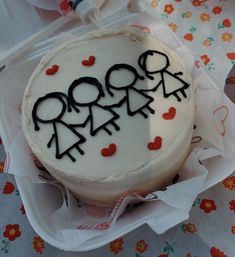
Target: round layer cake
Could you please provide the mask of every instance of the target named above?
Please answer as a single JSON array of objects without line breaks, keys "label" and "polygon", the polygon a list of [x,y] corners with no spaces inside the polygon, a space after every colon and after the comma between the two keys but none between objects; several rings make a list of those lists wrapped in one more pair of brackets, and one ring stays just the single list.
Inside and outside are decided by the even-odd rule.
[{"label": "round layer cake", "polygon": [[106,30],[93,33],[69,42],[53,50],[43,58],[32,75],[25,90],[22,106],[22,126],[28,145],[50,173],[83,201],[100,206],[109,206],[114,204],[121,194],[130,191],[144,195],[170,183],[187,155],[192,137],[194,113],[193,88],[190,75],[178,53],[162,42],[146,33],[135,30],[122,30],[112,31]]}]

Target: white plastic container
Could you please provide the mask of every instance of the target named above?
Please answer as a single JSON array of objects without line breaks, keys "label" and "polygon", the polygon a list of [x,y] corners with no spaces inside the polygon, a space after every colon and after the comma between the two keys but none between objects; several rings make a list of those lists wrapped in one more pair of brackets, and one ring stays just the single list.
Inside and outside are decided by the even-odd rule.
[{"label": "white plastic container", "polygon": [[[198,173],[194,173],[193,167],[195,163],[190,163],[192,166],[191,172],[182,177],[183,181],[174,185],[166,191],[168,195],[163,192],[159,192],[159,201],[148,202],[143,204],[133,211],[120,217],[110,230],[103,231],[91,230],[80,230],[71,226],[69,213],[65,215],[67,219],[63,219],[63,227],[54,219],[56,212],[58,213],[63,203],[63,196],[60,191],[55,185],[44,183],[38,180],[38,171],[35,167],[28,152],[28,147],[22,132],[20,118],[19,107],[27,81],[43,55],[55,44],[59,37],[52,37],[34,46],[33,50],[27,52],[8,67],[0,73],[0,87],[1,91],[0,112],[0,130],[8,155],[6,166],[6,171],[13,173],[25,207],[27,216],[34,230],[46,241],[50,244],[60,249],[70,251],[86,251],[100,247],[146,223],[157,233],[160,234],[188,218],[190,208],[197,194],[214,185],[232,173],[235,166],[235,158],[224,160],[215,150],[212,161],[206,168],[201,166]],[[167,27],[160,24],[156,25],[152,19],[147,15],[133,15],[131,20],[129,16],[117,22],[107,20],[102,24],[114,27],[128,26],[133,25],[142,29],[146,29],[145,25],[143,21],[149,25],[153,34],[157,34],[164,42],[170,42],[173,48],[177,48],[181,55],[190,56],[185,48],[177,38],[173,32],[167,32]],[[89,25],[71,30],[67,36],[72,35],[79,36],[95,29],[94,25]],[[187,65],[193,67],[193,60],[187,57]],[[201,155],[201,160],[210,158],[205,150],[205,156]],[[174,195],[174,190],[178,185],[177,196]],[[174,197],[177,197],[181,201],[175,201]],[[76,217],[79,221],[79,210]],[[211,80],[205,82],[209,86]],[[10,160],[11,155],[15,160]],[[142,24],[136,24],[141,20]],[[11,119],[7,116],[11,114]],[[196,165],[201,165],[196,162]]]},{"label": "white plastic container", "polygon": [[25,0],[10,1],[8,0],[0,0],[0,58],[8,52],[12,48],[34,33],[46,26],[51,22],[57,18],[59,14],[55,12],[48,11],[44,11],[40,9],[35,8]]}]

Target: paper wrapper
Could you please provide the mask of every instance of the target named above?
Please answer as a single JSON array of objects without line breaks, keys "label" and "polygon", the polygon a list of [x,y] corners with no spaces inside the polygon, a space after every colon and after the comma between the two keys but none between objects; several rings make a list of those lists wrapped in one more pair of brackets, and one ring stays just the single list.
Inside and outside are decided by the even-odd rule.
[{"label": "paper wrapper", "polygon": [[[29,220],[36,231],[47,241],[58,248],[77,251],[93,249],[106,243],[146,223],[157,233],[162,233],[182,221],[188,218],[190,209],[197,195],[204,190],[214,185],[232,173],[235,167],[235,106],[222,91],[223,84],[219,89],[201,67],[199,62],[194,60],[192,52],[178,40],[173,32],[165,25],[157,23],[155,19],[145,13],[132,15],[112,25],[114,27],[134,27],[158,37],[180,53],[192,75],[195,88],[195,125],[190,152],[187,159],[178,171],[172,185],[150,194],[145,199],[132,192],[128,192],[121,196],[113,209],[100,208],[82,203],[70,192],[50,175],[36,158],[30,152],[21,129],[19,108],[24,89],[28,79],[41,57],[38,50],[21,59],[21,63],[16,63],[0,74],[1,98],[0,118],[1,122],[1,134],[7,154],[5,172],[14,173]],[[53,45],[74,36],[73,34],[67,33],[53,41]],[[77,29],[74,34],[81,35],[92,29],[89,25]]]}]

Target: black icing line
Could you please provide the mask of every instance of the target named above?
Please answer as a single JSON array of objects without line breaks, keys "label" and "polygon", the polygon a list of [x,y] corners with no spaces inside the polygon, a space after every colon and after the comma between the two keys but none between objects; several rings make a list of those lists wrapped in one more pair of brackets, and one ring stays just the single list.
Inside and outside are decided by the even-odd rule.
[{"label": "black icing line", "polygon": [[[68,152],[74,148],[76,148],[78,152],[82,155],[85,153],[80,149],[78,145],[83,143],[86,142],[86,139],[71,126],[66,123],[62,121],[58,121],[57,123],[53,122],[53,126],[55,133],[51,136],[55,138],[56,152],[55,157],[58,159],[63,159],[61,158],[65,155],[66,155],[74,162],[77,160]],[[79,139],[79,140],[75,142],[75,143],[65,150],[66,151],[61,152],[59,148],[59,138],[57,130],[57,125],[60,123],[66,127],[74,133]],[[49,149],[51,147],[51,143],[53,139],[50,139],[50,140],[48,144]]]},{"label": "black icing line", "polygon": [[[156,112],[148,105],[155,100],[154,98],[144,93],[146,91],[150,91],[155,92],[161,84],[163,88],[163,96],[167,98],[172,95],[176,97],[177,101],[182,101],[178,94],[179,91],[186,99],[187,96],[184,90],[188,88],[190,85],[178,76],[183,75],[181,71],[174,74],[167,70],[170,63],[167,55],[161,52],[153,50],[148,50],[139,56],[138,64],[145,74],[147,78],[154,80],[154,77],[150,75],[153,74],[160,73],[161,81],[152,89],[146,89],[139,90],[134,87],[138,79],[142,80],[146,79],[143,76],[139,75],[137,71],[133,66],[126,64],[114,64],[107,72],[105,78],[105,83],[108,94],[112,97],[114,96],[113,90],[122,90],[125,92],[125,96],[117,104],[103,106],[98,103],[99,99],[105,96],[101,84],[96,78],[90,77],[82,77],[73,81],[68,90],[68,96],[61,92],[54,92],[47,94],[43,97],[40,97],[35,103],[32,111],[32,115],[35,131],[41,130],[38,123],[52,123],[54,131],[47,145],[49,147],[51,147],[53,141],[55,141],[56,150],[55,157],[61,159],[65,154],[73,161],[77,161],[69,152],[75,147],[82,156],[84,154],[83,150],[79,148],[79,144],[85,143],[86,139],[74,127],[85,127],[90,120],[90,135],[95,136],[99,130],[103,129],[107,134],[112,135],[112,132],[106,127],[111,124],[116,130],[120,130],[119,126],[114,122],[120,117],[112,108],[118,107],[122,106],[126,101],[127,105],[127,112],[129,116],[133,116],[137,113],[141,114],[145,119],[149,116],[142,110],[147,109],[152,114]],[[58,99],[62,105],[62,110],[54,119],[44,120],[39,117],[37,111],[38,107],[41,103],[50,98]],[[76,101],[73,95],[74,89],[83,83],[87,83],[96,87],[99,93],[96,99],[88,103],[80,103]],[[59,148],[59,137],[57,127],[59,124],[64,126],[80,139],[64,151],[62,153]],[[71,105],[76,112],[79,112],[79,106],[84,106],[88,108],[89,114],[84,122],[80,124],[68,124],[61,120],[67,108],[68,112],[72,112]],[[112,72],[120,69],[124,69],[134,74],[134,79],[129,85],[121,85],[120,87],[116,87],[110,83],[110,77]],[[147,66],[147,60],[148,56],[152,56],[155,54],[163,55],[166,59],[166,64],[162,69],[154,71],[148,71]],[[93,108],[99,108],[104,110],[104,112],[109,112],[109,115],[112,114],[112,118],[98,127],[94,127],[94,121]],[[183,86],[169,93],[167,93],[164,77],[164,74],[168,74],[168,76],[172,76],[183,84]],[[130,92],[134,92],[146,99],[146,103],[133,111],[130,104]]]},{"label": "black icing line", "polygon": [[[99,81],[95,78],[91,77],[81,77],[78,79],[73,81],[71,85],[69,87],[68,92],[68,96],[69,102],[73,107],[80,106],[90,106],[99,101],[100,97],[104,97],[105,96],[103,91],[102,86]],[[73,94],[74,89],[80,85],[80,84],[85,83],[92,85],[98,89],[99,93],[96,99],[92,101],[89,103],[80,103],[75,100]]]},{"label": "black icing line", "polygon": [[[164,53],[158,51],[152,50],[147,50],[147,51],[140,55],[139,59],[138,60],[138,64],[148,78],[152,80],[155,78],[149,74],[155,74],[160,73],[161,77],[161,81],[151,90],[141,90],[144,91],[151,91],[155,92],[162,83],[164,97],[167,98],[172,95],[176,97],[177,101],[181,102],[181,98],[178,94],[179,91],[186,99],[187,96],[184,90],[186,90],[190,85],[178,76],[183,75],[183,72],[180,71],[176,73],[172,73],[166,69],[170,66],[170,64],[168,56]],[[148,71],[147,66],[147,58],[148,56],[152,56],[155,54],[163,55],[166,59],[166,63],[162,69],[154,71]],[[182,87],[175,90],[169,93],[167,93],[164,76],[164,73],[167,73],[168,75],[173,77],[182,83],[183,85]]]},{"label": "black icing line", "polygon": [[[138,64],[140,67],[145,73],[146,77],[152,80],[155,78],[149,74],[155,74],[161,71],[162,70],[166,69],[170,64],[169,59],[167,55],[161,52],[154,50],[148,50],[141,54],[138,60]],[[147,58],[149,55],[153,56],[154,54],[158,54],[163,55],[166,59],[166,64],[164,68],[160,70],[154,71],[151,72],[147,70]]]},{"label": "black icing line", "polygon": [[[137,70],[132,66],[127,64],[121,64],[116,64],[111,67],[107,72],[105,78],[106,89],[110,96],[114,97],[114,93],[111,90],[111,89],[120,91],[121,90],[125,91],[125,96],[116,104],[108,106],[111,107],[119,107],[125,102],[127,102],[127,112],[129,116],[133,116],[137,113],[139,113],[145,118],[149,117],[148,116],[147,114],[143,112],[143,109],[148,109],[152,114],[156,112],[148,105],[155,100],[154,99],[154,98],[143,93],[143,90],[139,90],[134,87],[135,83],[136,84],[137,79],[144,80],[144,77],[138,74]],[[115,86],[110,83],[110,77],[113,71],[120,70],[120,69],[124,69],[134,74],[134,80],[129,84],[118,87]],[[143,96],[143,97],[147,99],[147,100],[146,104],[141,106],[137,109],[134,111],[131,110],[130,105],[130,99],[129,95],[131,90],[135,91],[138,94]]]},{"label": "black icing line", "polygon": [[[153,115],[156,112],[148,105],[155,100],[154,99],[154,98],[145,94],[141,91],[134,88],[130,88],[132,89],[126,89],[126,94],[127,98],[126,96],[127,106],[127,111],[128,115],[133,116],[137,113],[139,113],[145,118],[149,117],[148,116],[147,114],[143,112],[143,109],[147,108]],[[129,96],[129,91],[131,90],[135,91],[137,92],[143,96],[147,99],[148,99],[148,102],[144,105],[142,106],[138,109],[134,111],[131,111],[129,100],[130,99]]]},{"label": "black icing line", "polygon": [[[85,127],[85,126],[88,122],[90,119],[90,135],[95,136],[98,131],[102,129],[106,131],[109,135],[112,135],[112,133],[107,127],[107,125],[111,124],[116,130],[120,130],[119,126],[114,121],[120,117],[116,112],[112,110],[110,106],[103,106],[97,103],[98,102],[100,98],[105,96],[103,91],[102,86],[99,81],[95,78],[91,77],[82,77],[72,82],[74,83],[70,85],[68,92],[69,103],[74,107],[79,106],[84,106],[89,108],[89,114],[85,122],[79,126]],[[92,85],[96,87],[99,92],[99,93],[96,99],[88,103],[79,103],[79,102],[75,100],[73,93],[75,88],[81,84],[83,83],[87,83]],[[107,112],[111,113],[113,117],[103,124],[102,125],[95,128],[94,125],[94,119],[93,115],[92,106],[93,108],[97,107],[104,110],[106,112]],[[75,125],[78,126],[80,125]]]},{"label": "black icing line", "polygon": [[[71,108],[68,97],[63,93],[59,92],[54,92],[52,93],[47,94],[44,96],[39,98],[34,105],[32,112],[32,116],[34,124],[34,127],[36,131],[40,130],[40,128],[38,124],[38,122],[46,124],[52,123],[54,131],[47,145],[48,148],[50,148],[52,144],[53,141],[55,141],[55,145],[56,151],[55,156],[57,159],[61,159],[64,155],[70,156],[69,157],[72,161],[76,161],[76,160],[69,152],[72,148],[76,148],[79,152],[80,154],[84,154],[84,152],[77,146],[80,144],[85,142],[87,140],[70,125],[61,120],[66,110],[66,107],[68,108],[68,111],[71,112]],[[38,115],[37,110],[40,105],[41,104],[48,99],[55,99],[59,100],[62,105],[62,109],[61,111],[55,118],[46,120],[41,119]],[[59,139],[57,129],[57,125],[61,124],[70,130],[80,139],[71,146],[64,151],[60,153],[59,144]],[[67,101],[68,106],[65,105]],[[64,97],[66,99],[65,103]]]},{"label": "black icing line", "polygon": [[[50,123],[54,121],[60,120],[60,119],[64,114],[66,110],[66,103],[63,98],[65,98],[67,102],[68,106],[68,112],[71,112],[71,107],[69,103],[69,99],[68,99],[67,95],[61,92],[51,92],[53,93],[49,93],[42,97],[38,98],[33,107],[32,113],[32,117],[34,125],[35,130],[40,130],[40,127],[38,126],[38,122],[43,123]],[[38,117],[37,110],[38,107],[41,103],[49,98],[56,99],[60,101],[62,105],[62,110],[60,114],[56,117],[53,119],[48,120],[44,120]]]},{"label": "black icing line", "polygon": [[[144,80],[144,77],[138,74],[137,70],[132,66],[127,64],[114,64],[107,72],[105,78],[105,83],[107,91],[109,94],[109,95],[113,97],[114,95],[110,88],[117,90],[121,90],[132,87],[136,82],[138,79],[143,80]],[[121,69],[125,69],[133,73],[135,77],[133,81],[129,84],[128,85],[124,85],[121,87],[116,87],[110,83],[110,76],[113,71],[119,70]]]},{"label": "black icing line", "polygon": [[109,135],[112,135],[112,133],[107,127],[107,125],[111,124],[115,129],[119,131],[120,129],[120,127],[114,121],[120,117],[119,114],[118,114],[109,107],[105,107],[98,104],[93,105],[96,106],[106,111],[110,112],[113,116],[114,117],[100,126],[96,128],[94,128],[94,118],[92,112],[91,106],[89,107],[90,117],[91,126],[90,127],[90,134],[93,136],[95,136],[100,129],[104,129]]},{"label": "black icing line", "polygon": [[[177,94],[177,92],[181,92],[182,95],[186,98],[187,96],[184,90],[185,90],[191,85],[189,84],[179,77],[172,73],[167,70],[163,71],[171,76],[180,81],[184,86],[183,86],[180,88],[167,94],[165,91],[166,91],[166,88],[164,84],[163,90],[164,88],[164,92],[167,98],[168,97],[171,95],[173,95],[178,99],[176,100],[181,101],[180,97]],[[162,73],[161,73],[162,75],[164,74]],[[163,80],[164,82],[164,79]],[[165,82],[164,83],[165,85]]]}]

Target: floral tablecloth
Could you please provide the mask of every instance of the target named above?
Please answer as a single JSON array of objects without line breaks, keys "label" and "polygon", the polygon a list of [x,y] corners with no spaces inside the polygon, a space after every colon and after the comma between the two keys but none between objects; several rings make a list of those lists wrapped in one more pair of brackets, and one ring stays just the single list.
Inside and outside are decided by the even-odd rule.
[{"label": "floral tablecloth", "polygon": [[[190,218],[186,221],[171,229],[162,235],[156,235],[149,227],[144,226],[96,250],[78,253],[64,252],[49,245],[33,231],[28,221],[13,176],[8,174],[0,174],[0,256],[23,257],[39,256],[56,257],[62,256],[66,257],[79,256],[77,257],[106,256],[165,257],[235,257],[235,172],[233,174],[217,185],[198,196],[194,203],[190,213]],[[222,87],[231,100],[235,103],[235,4],[235,0],[147,0],[148,8],[174,31],[178,36],[195,54],[197,58],[207,71],[213,80]],[[2,143],[0,139],[0,172],[3,171],[5,157]]]}]

